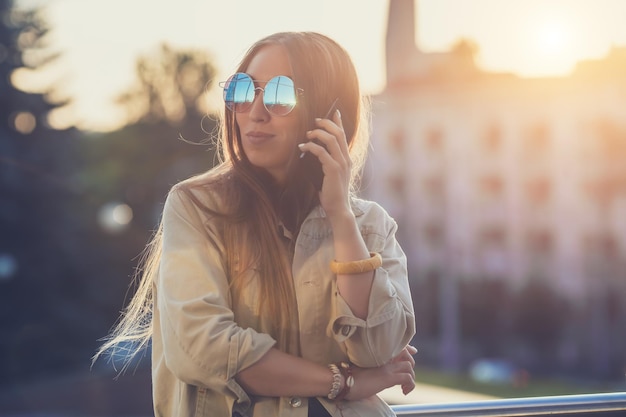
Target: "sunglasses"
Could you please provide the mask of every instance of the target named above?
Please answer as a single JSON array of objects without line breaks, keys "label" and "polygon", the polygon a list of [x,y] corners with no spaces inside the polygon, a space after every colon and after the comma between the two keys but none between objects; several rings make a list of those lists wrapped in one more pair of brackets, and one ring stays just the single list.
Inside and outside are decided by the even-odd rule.
[{"label": "sunglasses", "polygon": [[304,90],[295,87],[294,83],[291,78],[282,75],[274,77],[265,83],[265,87],[255,87],[255,82],[247,73],[235,73],[224,82],[220,82],[220,85],[223,89],[223,97],[227,108],[232,111],[240,113],[248,111],[251,107],[259,91],[263,93],[263,104],[266,110],[273,116],[285,116],[291,112],[295,107],[297,103],[297,96],[302,95]]}]

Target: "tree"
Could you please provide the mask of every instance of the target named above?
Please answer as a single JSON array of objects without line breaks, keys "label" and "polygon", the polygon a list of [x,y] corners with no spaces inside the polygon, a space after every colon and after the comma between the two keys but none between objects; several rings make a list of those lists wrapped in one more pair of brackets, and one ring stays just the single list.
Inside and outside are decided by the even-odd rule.
[{"label": "tree", "polygon": [[[118,104],[126,108],[130,123],[116,131],[103,134],[92,140],[86,153],[85,177],[88,186],[100,205],[112,200],[128,203],[136,215],[133,222],[143,230],[154,228],[158,219],[154,213],[161,213],[158,205],[162,203],[168,190],[174,183],[210,168],[217,162],[212,134],[215,130],[217,117],[206,113],[203,109],[203,99],[212,85],[216,71],[208,55],[202,51],[186,50],[176,50],[163,43],[156,54],[140,56],[136,64],[136,81],[129,91],[119,96]],[[147,240],[143,237],[138,240]]]},{"label": "tree", "polygon": [[[116,319],[125,300],[137,258],[155,227],[167,191],[175,182],[211,167],[215,161],[214,147],[202,150],[180,138],[204,142],[215,127],[215,119],[202,111],[201,98],[211,84],[215,72],[208,58],[198,52],[178,51],[164,46],[156,58],[143,57],[137,62],[138,84],[120,100],[133,114],[132,123],[115,132],[90,136],[72,129],[58,132],[47,125],[47,113],[64,104],[50,101],[51,91],[25,92],[9,81],[17,70],[39,70],[56,57],[46,44],[47,27],[37,11],[19,11],[9,0],[0,0],[0,324],[0,381],[18,381],[56,372],[87,371],[99,338],[105,336]],[[98,220],[100,213],[111,203],[119,203],[132,210],[132,220],[126,228],[112,232],[102,227]]]},{"label": "tree", "polygon": [[109,233],[101,229],[93,236],[98,236],[97,245],[101,254],[106,257],[106,264],[99,265],[99,271],[107,271],[103,280],[90,280],[88,294],[103,294],[97,301],[100,321],[108,324],[99,328],[103,337],[118,318],[121,305],[132,294],[131,279],[139,255],[149,240],[153,231],[157,226],[167,192],[177,182],[211,168],[216,162],[215,147],[212,143],[211,133],[215,130],[217,117],[202,111],[201,101],[212,84],[215,71],[208,57],[201,52],[179,51],[163,46],[158,55],[140,57],[137,62],[136,85],[120,98],[119,104],[126,107],[132,116],[129,124],[115,131],[92,136],[81,144],[84,164],[81,176],[83,185],[89,190],[91,206],[86,209],[95,217],[100,209],[112,203],[125,205],[132,214],[132,220],[125,228]]},{"label": "tree", "polygon": [[136,65],[137,84],[130,91],[119,96],[118,102],[128,110],[129,116],[129,122],[149,122],[166,121],[174,125],[179,125],[195,115],[204,114],[203,98],[212,84],[216,71],[209,57],[204,51],[194,50],[176,50],[164,43],[157,54],[143,56],[138,59]]},{"label": "tree", "polygon": [[[0,318],[2,325],[2,336],[0,340],[0,379],[13,379],[43,369],[43,362],[60,368],[71,361],[72,350],[58,345],[57,341],[65,340],[70,346],[74,338],[72,329],[59,326],[58,316],[69,314],[71,305],[64,305],[64,300],[72,297],[77,288],[75,282],[77,275],[71,259],[73,255],[72,214],[67,208],[77,193],[72,179],[75,135],[70,131],[56,131],[47,125],[47,113],[63,103],[50,102],[46,92],[35,93],[20,91],[11,80],[16,71],[22,69],[35,70],[52,61],[56,55],[47,48],[47,27],[36,10],[17,10],[10,0],[0,0],[0,288]],[[65,309],[55,308],[61,304]]]}]

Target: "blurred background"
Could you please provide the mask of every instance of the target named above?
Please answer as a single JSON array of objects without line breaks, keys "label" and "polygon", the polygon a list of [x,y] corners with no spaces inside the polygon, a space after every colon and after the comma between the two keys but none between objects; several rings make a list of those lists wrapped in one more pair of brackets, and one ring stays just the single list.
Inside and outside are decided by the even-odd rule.
[{"label": "blurred background", "polygon": [[0,0],[0,415],[67,415],[132,416],[151,415],[149,360],[141,357],[125,374],[118,377],[120,350],[90,369],[90,358],[133,292],[132,278],[141,252],[156,227],[167,191],[176,182],[210,168],[216,161],[214,142],[220,103],[219,81],[227,77],[250,44],[265,35],[281,30],[317,30],[338,40],[352,55],[372,107],[372,151],[364,174],[362,196],[379,201],[399,221],[399,237],[408,257],[413,300],[417,316],[417,378],[420,383],[503,397],[626,391],[626,111],[626,3],[618,0],[575,1],[491,0],[403,0],[291,2],[282,0],[213,2],[183,1]]}]

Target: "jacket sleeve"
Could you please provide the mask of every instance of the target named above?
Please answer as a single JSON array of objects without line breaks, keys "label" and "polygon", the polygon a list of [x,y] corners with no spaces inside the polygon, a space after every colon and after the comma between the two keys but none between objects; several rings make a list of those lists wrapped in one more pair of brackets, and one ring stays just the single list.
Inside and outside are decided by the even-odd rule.
[{"label": "jacket sleeve", "polygon": [[163,353],[166,366],[177,378],[186,383],[206,387],[226,395],[234,396],[240,401],[249,402],[247,395],[234,379],[237,373],[259,360],[276,343],[269,335],[256,332],[250,328],[240,328],[235,321],[230,299],[229,285],[222,263],[223,246],[215,227],[215,219],[206,219],[183,191],[174,189],[167,198],[163,214],[163,244],[160,268],[156,283],[156,303],[159,320],[154,325],[159,326],[162,334]]},{"label": "jacket sleeve", "polygon": [[397,223],[379,206],[375,205],[374,212],[366,213],[365,217],[376,218],[374,228],[362,228],[361,232],[370,251],[380,253],[383,260],[382,266],[375,270],[373,283],[370,295],[367,318],[363,320],[355,316],[348,305],[336,289],[335,281],[332,321],[328,330],[336,340],[343,345],[350,361],[360,367],[373,367],[382,365],[400,353],[415,335],[415,319],[408,279],[406,256],[396,239]]}]

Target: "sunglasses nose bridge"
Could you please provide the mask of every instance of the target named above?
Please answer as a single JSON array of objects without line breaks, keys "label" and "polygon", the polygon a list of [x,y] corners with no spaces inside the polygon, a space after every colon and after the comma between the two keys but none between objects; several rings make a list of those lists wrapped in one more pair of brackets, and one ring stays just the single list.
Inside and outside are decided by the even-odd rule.
[{"label": "sunglasses nose bridge", "polygon": [[259,99],[261,103],[260,109],[261,108],[263,112],[267,114],[271,114],[265,103],[264,99],[265,89],[262,87],[254,87],[254,97],[248,108],[249,112],[254,112],[258,105]]}]

